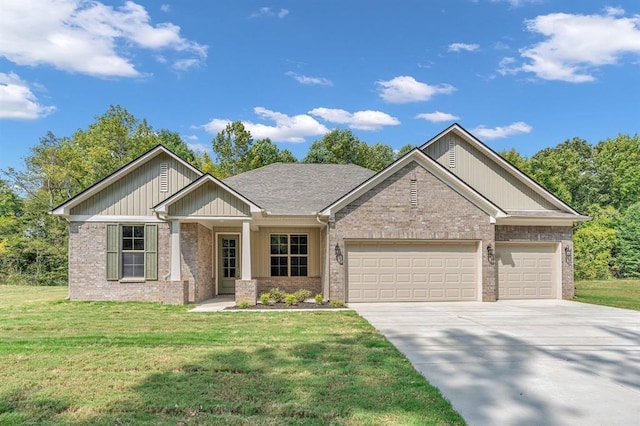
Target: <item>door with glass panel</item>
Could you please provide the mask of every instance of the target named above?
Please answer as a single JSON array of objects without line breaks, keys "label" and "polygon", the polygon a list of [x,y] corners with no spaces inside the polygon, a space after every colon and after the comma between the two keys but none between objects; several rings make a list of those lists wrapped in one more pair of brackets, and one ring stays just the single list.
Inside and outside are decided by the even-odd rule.
[{"label": "door with glass panel", "polygon": [[239,239],[237,235],[220,235],[218,242],[218,294],[235,294],[235,281],[239,276]]}]

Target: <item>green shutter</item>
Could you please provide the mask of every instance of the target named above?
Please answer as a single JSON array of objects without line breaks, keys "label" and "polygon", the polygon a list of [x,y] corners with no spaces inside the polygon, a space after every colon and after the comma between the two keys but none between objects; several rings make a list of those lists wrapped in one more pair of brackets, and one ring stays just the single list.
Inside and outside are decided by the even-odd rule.
[{"label": "green shutter", "polygon": [[120,279],[119,262],[119,225],[115,224],[107,224],[106,231],[107,229],[106,242],[106,279],[109,281],[114,281]]},{"label": "green shutter", "polygon": [[158,247],[157,234],[157,224],[145,224],[145,280],[158,280],[158,272],[157,251]]}]

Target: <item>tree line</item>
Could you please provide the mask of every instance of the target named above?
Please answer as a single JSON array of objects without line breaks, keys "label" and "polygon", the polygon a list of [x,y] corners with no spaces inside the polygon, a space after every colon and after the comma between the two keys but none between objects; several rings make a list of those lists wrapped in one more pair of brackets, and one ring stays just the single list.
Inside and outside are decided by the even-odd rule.
[{"label": "tree line", "polygon": [[[334,130],[312,143],[305,157],[299,161],[287,148],[282,150],[268,138],[255,140],[240,122],[230,123],[211,140],[213,158],[206,153],[193,152],[177,133],[166,129],[155,130],[143,119],[138,119],[121,106],[112,106],[85,129],[78,129],[72,136],[60,137],[48,132],[30,151],[21,169],[11,168],[2,171],[0,182],[0,284],[66,285],[68,223],[49,214],[50,210],[158,144],[162,144],[202,171],[221,179],[277,162],[333,163],[354,164],[379,171],[414,147],[409,144],[394,152],[392,147],[383,143],[369,144],[359,139],[349,130]],[[578,226],[573,237],[576,279],[602,279],[612,277],[640,277],[640,140],[637,136],[619,135],[592,145],[584,140],[576,138],[542,150],[527,159],[513,149],[499,154],[582,213],[589,215],[594,219]]]}]

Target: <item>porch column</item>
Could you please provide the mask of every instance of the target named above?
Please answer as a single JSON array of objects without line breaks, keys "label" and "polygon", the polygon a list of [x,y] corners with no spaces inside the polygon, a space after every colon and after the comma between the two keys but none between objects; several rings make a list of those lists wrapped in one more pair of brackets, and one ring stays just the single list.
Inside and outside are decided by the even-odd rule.
[{"label": "porch column", "polygon": [[180,247],[180,222],[177,220],[172,220],[171,223],[171,245],[170,274],[170,281],[181,281],[181,270]]},{"label": "porch column", "polygon": [[250,227],[250,221],[243,221],[242,226],[242,252],[241,265],[242,263],[241,272],[241,280],[251,280],[251,260]]}]

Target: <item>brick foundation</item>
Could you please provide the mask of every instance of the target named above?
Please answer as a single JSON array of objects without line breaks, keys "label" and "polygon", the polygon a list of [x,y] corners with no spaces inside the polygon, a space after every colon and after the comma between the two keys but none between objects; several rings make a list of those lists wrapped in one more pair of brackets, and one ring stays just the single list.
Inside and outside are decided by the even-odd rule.
[{"label": "brick foundation", "polygon": [[322,293],[321,278],[319,277],[269,277],[265,278],[256,278],[258,286],[258,295],[267,292],[271,289],[276,287],[288,293],[293,293],[297,290],[304,289],[311,291],[314,296],[319,293]]}]

